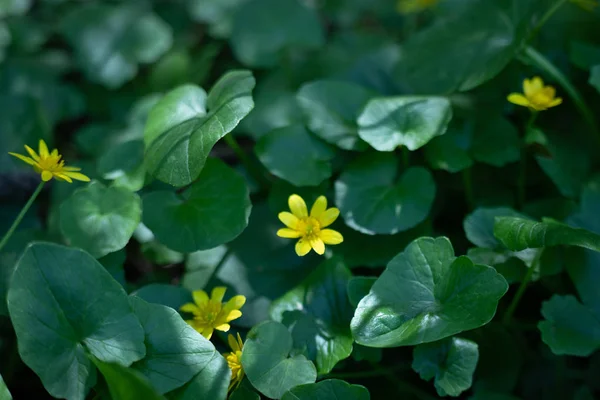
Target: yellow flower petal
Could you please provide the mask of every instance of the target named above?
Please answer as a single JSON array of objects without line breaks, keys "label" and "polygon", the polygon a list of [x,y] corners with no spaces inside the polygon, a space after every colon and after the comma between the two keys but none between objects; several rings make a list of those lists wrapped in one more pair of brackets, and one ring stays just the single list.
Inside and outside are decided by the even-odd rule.
[{"label": "yellow flower petal", "polygon": [[211,300],[217,302],[222,302],[224,295],[226,291],[226,287],[219,286],[221,287],[216,287],[212,289],[211,296]]},{"label": "yellow flower petal", "polygon": [[199,311],[199,309],[195,304],[191,303],[187,303],[180,307],[180,311],[191,313],[194,313]]},{"label": "yellow flower petal", "polygon": [[288,228],[295,229],[299,220],[298,217],[289,212],[280,212],[278,215],[279,220],[287,226]]},{"label": "yellow flower petal", "polygon": [[208,340],[210,340],[214,331],[213,327],[207,327],[201,332],[200,333]]},{"label": "yellow flower petal", "polygon": [[320,255],[324,254],[325,250],[325,246],[323,241],[321,238],[317,237],[311,237],[309,241],[311,246],[313,250],[314,249],[316,253]]},{"label": "yellow flower petal", "polygon": [[192,295],[195,303],[198,305],[201,305],[208,302],[209,301],[208,294],[203,290],[196,290],[198,291],[193,291]]},{"label": "yellow flower petal", "polygon": [[562,104],[563,100],[562,98],[555,98],[553,101],[548,104],[548,107],[553,107]]},{"label": "yellow flower petal", "polygon": [[25,162],[30,165],[36,165],[36,163],[34,159],[21,155],[21,154],[9,152],[8,154],[13,156]]},{"label": "yellow flower petal", "polygon": [[239,349],[235,351],[241,351],[243,348],[243,342],[239,333],[238,331],[237,336],[237,338],[239,346]]},{"label": "yellow flower petal", "polygon": [[287,238],[298,238],[302,236],[302,233],[293,229],[287,228],[282,228],[277,231],[277,235],[280,237]]},{"label": "yellow flower petal", "polygon": [[343,242],[343,236],[338,232],[334,230],[330,229],[325,229],[320,232],[320,237],[325,244],[330,245],[335,245]]},{"label": "yellow flower petal", "polygon": [[242,308],[246,301],[246,297],[242,295],[237,295],[235,296],[234,296],[225,304],[224,309],[228,311],[233,310],[238,310]]},{"label": "yellow flower petal", "polygon": [[232,321],[241,317],[242,315],[241,311],[237,310],[231,310],[227,316],[226,321],[228,322]]},{"label": "yellow flower petal", "polygon": [[52,179],[53,175],[51,172],[47,171],[42,171],[41,177],[44,182],[50,181]]},{"label": "yellow flower petal", "polygon": [[39,144],[39,150],[38,152],[41,159],[46,158],[50,155],[49,154],[48,148],[44,140],[40,139]]},{"label": "yellow flower petal", "polygon": [[314,203],[312,207],[310,212],[310,216],[318,219],[326,210],[327,208],[327,200],[325,196],[319,196]]},{"label": "yellow flower petal", "polygon": [[298,256],[303,256],[307,254],[311,250],[311,246],[308,240],[304,239],[300,239],[296,244],[295,246],[295,250]]},{"label": "yellow flower petal", "polygon": [[522,106],[528,107],[530,104],[529,100],[523,95],[518,93],[511,93],[507,98],[508,101],[514,104]]},{"label": "yellow flower petal", "polygon": [[[230,347],[234,352],[236,351],[240,351],[241,349],[238,344],[238,343],[233,335],[229,334],[228,337],[228,343]],[[238,334],[239,336],[239,333]]]},{"label": "yellow flower petal", "polygon": [[72,172],[81,171],[81,168],[75,167],[62,167],[63,171]]},{"label": "yellow flower petal", "polygon": [[230,329],[230,325],[228,324],[221,324],[223,325],[216,326],[214,329],[225,332],[228,332]]},{"label": "yellow flower petal", "polygon": [[294,194],[289,197],[288,202],[289,207],[292,213],[298,218],[307,217],[308,215],[307,207],[305,201],[298,195]]},{"label": "yellow flower petal", "polygon": [[88,182],[90,181],[90,178],[85,175],[78,172],[73,172],[67,171],[63,167],[63,171],[65,171],[63,174],[73,179],[81,181]]},{"label": "yellow flower petal", "polygon": [[63,180],[69,183],[72,183],[72,179],[67,175],[62,173],[53,173],[54,177],[59,178],[57,179]]},{"label": "yellow flower petal", "polygon": [[340,213],[339,209],[338,209],[334,207],[326,210],[318,219],[321,228],[324,228],[332,224],[338,217]]},{"label": "yellow flower petal", "polygon": [[40,159],[40,158],[37,154],[33,149],[26,145],[24,146],[26,150],[29,154],[35,161],[39,161]]},{"label": "yellow flower petal", "polygon": [[530,97],[540,90],[542,90],[544,86],[543,80],[538,76],[536,76],[531,79],[525,79],[523,83],[523,90],[526,97]]}]

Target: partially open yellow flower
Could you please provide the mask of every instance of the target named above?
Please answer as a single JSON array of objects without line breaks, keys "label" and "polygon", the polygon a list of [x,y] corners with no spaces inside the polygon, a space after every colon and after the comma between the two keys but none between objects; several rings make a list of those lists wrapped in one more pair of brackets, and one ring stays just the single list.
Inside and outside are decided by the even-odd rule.
[{"label": "partially open yellow flower", "polygon": [[434,6],[438,3],[439,0],[398,0],[397,5],[397,9],[399,13],[404,14],[418,13]]},{"label": "partially open yellow flower", "polygon": [[228,391],[238,387],[242,381],[244,377],[244,371],[241,362],[242,353],[243,347],[243,342],[238,332],[237,337],[237,342],[233,335],[229,334],[228,337],[228,341],[229,345],[232,350],[231,352],[223,354],[227,361],[229,367],[231,371],[231,379]]},{"label": "partially open yellow flower", "polygon": [[221,331],[227,332],[230,328],[229,322],[242,316],[240,309],[245,304],[246,300],[245,296],[239,295],[233,297],[226,303],[222,303],[223,298],[226,291],[226,287],[216,287],[212,290],[210,300],[206,291],[200,290],[192,292],[194,303],[185,303],[179,310],[191,313],[195,316],[192,320],[185,321],[206,338],[210,339],[215,329]]},{"label": "partially open yellow flower", "polygon": [[41,174],[41,178],[45,182],[49,181],[53,178],[71,183],[73,179],[81,181],[89,182],[90,178],[79,172],[82,169],[75,167],[68,167],[64,166],[64,160],[61,160],[61,156],[56,148],[50,153],[45,142],[40,140],[38,154],[33,149],[26,145],[24,146],[26,150],[31,157],[24,156],[20,154],[9,152],[9,154],[20,159],[33,167],[35,171]]},{"label": "partially open yellow flower", "polygon": [[291,212],[283,212],[279,213],[278,218],[288,227],[277,230],[277,235],[286,238],[300,238],[295,247],[295,251],[299,256],[303,256],[310,252],[311,248],[317,253],[321,255],[325,253],[325,244],[331,245],[340,244],[343,240],[342,235],[337,231],[330,229],[323,229],[333,223],[339,215],[339,209],[335,208],[331,208],[327,209],[327,199],[323,196],[319,196],[312,207],[309,215],[305,201],[298,195],[294,194],[289,197],[288,204]]},{"label": "partially open yellow flower", "polygon": [[523,83],[523,89],[524,95],[519,93],[511,93],[507,98],[508,101],[514,104],[527,107],[533,111],[542,111],[558,105],[562,103],[562,98],[558,97],[555,97],[556,91],[554,87],[550,86],[544,86],[544,81],[539,77],[537,76],[531,79],[525,79]]}]

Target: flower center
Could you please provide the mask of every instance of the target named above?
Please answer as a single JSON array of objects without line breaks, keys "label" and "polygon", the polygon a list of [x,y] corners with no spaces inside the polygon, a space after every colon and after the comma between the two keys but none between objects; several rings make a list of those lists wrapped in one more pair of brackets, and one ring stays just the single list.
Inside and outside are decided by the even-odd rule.
[{"label": "flower center", "polygon": [[38,163],[41,170],[48,171],[60,171],[64,165],[64,161],[60,161],[61,157],[60,155],[53,156],[55,155],[50,155],[46,157],[41,157]]},{"label": "flower center", "polygon": [[535,104],[538,105],[546,105],[552,101],[553,99],[553,95],[544,90],[541,90],[536,92],[531,96],[530,101]]},{"label": "flower center", "polygon": [[229,367],[232,372],[232,376],[236,376],[238,372],[242,369],[241,360],[242,352],[240,351],[235,351],[237,352],[232,352],[227,355],[226,359]]},{"label": "flower center", "polygon": [[302,233],[305,238],[316,236],[320,235],[320,224],[316,218],[308,216],[310,217],[304,217],[300,219],[297,225],[296,229]]},{"label": "flower center", "polygon": [[199,306],[199,311],[194,317],[194,319],[208,325],[212,325],[218,317],[221,311],[221,303],[214,302],[209,300],[208,302]]}]

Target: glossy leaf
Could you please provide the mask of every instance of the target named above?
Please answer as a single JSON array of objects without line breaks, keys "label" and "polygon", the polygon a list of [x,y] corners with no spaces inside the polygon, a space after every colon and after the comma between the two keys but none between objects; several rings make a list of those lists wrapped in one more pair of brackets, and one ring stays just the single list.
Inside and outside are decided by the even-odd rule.
[{"label": "glossy leaf", "polygon": [[272,174],[287,181],[296,186],[316,186],[332,175],[331,161],[335,154],[333,150],[326,144],[311,136],[302,125],[294,125],[287,127],[273,130],[261,138],[254,149],[259,159]]},{"label": "glossy leaf", "polygon": [[320,47],[324,42],[324,32],[316,12],[297,0],[255,0],[247,2],[238,9],[234,18],[230,42],[234,54],[243,64],[254,67],[272,67],[277,64],[280,52],[292,48],[306,48],[311,49]]},{"label": "glossy leaf", "polygon": [[383,154],[371,152],[359,157],[351,163],[341,175],[335,184],[336,202],[347,225],[354,229],[367,234],[392,234],[410,229],[427,218],[435,196],[436,188],[432,176],[426,169],[418,167],[412,167],[398,174],[398,159],[392,154]]},{"label": "glossy leaf", "polygon": [[8,306],[11,319],[17,335],[20,357],[41,379],[48,392],[55,397],[83,400],[89,389],[96,383],[96,371],[88,357],[88,353],[103,361],[128,366],[145,356],[144,335],[142,326],[130,307],[127,296],[123,289],[110,275],[100,263],[83,251],[52,244],[37,243],[28,247],[15,270],[8,294]]},{"label": "glossy leaf", "polygon": [[183,192],[159,191],[148,193],[143,199],[143,222],[155,235],[157,240],[171,249],[184,253],[210,249],[230,241],[239,235],[247,225],[251,207],[248,190],[243,178],[220,160],[211,158],[207,162],[198,180]]},{"label": "glossy leaf", "polygon": [[377,150],[390,152],[401,146],[405,146],[412,151],[419,149],[429,142],[432,138],[444,134],[452,116],[450,101],[442,97],[423,97],[407,96],[405,97],[395,97],[377,98],[370,100],[358,118],[359,136]]},{"label": "glossy leaf", "polygon": [[[133,364],[132,368],[144,374],[154,388],[161,394],[167,393],[184,385],[196,375],[207,369],[213,369],[212,362],[214,358],[222,358],[213,345],[183,320],[177,311],[165,306],[148,303],[133,295],[130,299],[131,304],[143,327],[145,332],[146,355],[144,359]],[[213,377],[207,386],[214,385],[227,388],[230,378],[230,373],[228,370]]]},{"label": "glossy leaf", "polygon": [[352,274],[340,259],[334,258],[325,261],[303,281],[300,285],[272,303],[270,311],[271,318],[289,327],[294,341],[294,348],[303,349],[309,358],[315,362],[319,374],[328,374],[339,361],[351,356],[353,340],[349,325],[353,314],[353,310],[347,295],[347,287]]},{"label": "glossy leaf", "polygon": [[215,354],[206,365],[192,380],[182,387],[168,394],[168,398],[174,400],[189,400],[206,399],[223,400],[227,399],[228,388],[231,376],[231,371],[228,366],[226,359],[215,351]]},{"label": "glossy leaf", "polygon": [[61,30],[69,42],[74,48],[80,64],[89,79],[102,84],[110,88],[117,88],[136,76],[139,63],[150,63],[155,61],[171,47],[173,39],[171,29],[164,21],[138,4],[129,3],[116,6],[101,4],[87,4],[79,6],[67,14],[62,21]]},{"label": "glossy leaf", "polygon": [[165,398],[156,392],[152,386],[150,381],[140,373],[133,369],[124,367],[118,364],[114,364],[103,362],[93,358],[94,363],[106,380],[112,400],[128,400],[137,398],[151,400],[165,400]]},{"label": "glossy leaf", "polygon": [[0,400],[11,400],[13,399],[1,376],[0,377]]},{"label": "glossy leaf", "polygon": [[359,137],[357,121],[361,111],[373,95],[372,92],[358,85],[346,82],[329,80],[320,80],[305,84],[299,90],[296,97],[307,121],[307,125],[310,130],[324,140],[346,150],[364,150],[366,146]]},{"label": "glossy leaf", "polygon": [[566,296],[555,295],[548,301],[543,303],[541,312],[545,319],[537,325],[542,335],[542,339],[550,348],[554,354],[587,357],[600,348],[600,317],[596,315],[588,308],[580,303],[575,297],[570,295]]},{"label": "glossy leaf", "polygon": [[238,124],[254,107],[252,96],[255,80],[249,71],[240,70],[227,73],[214,85],[207,96],[202,88],[190,84],[181,86],[166,94],[150,112],[145,128],[144,137],[146,148],[146,165],[150,174],[162,181],[178,187],[188,185],[198,178],[215,143],[235,128]]},{"label": "glossy leaf", "polygon": [[463,223],[464,230],[469,241],[477,246],[484,248],[493,249],[497,248],[502,245],[494,235],[494,225],[496,217],[523,217],[523,215],[508,207],[488,208],[480,207],[466,217]]},{"label": "glossy leaf", "polygon": [[210,34],[215,37],[220,38],[226,38],[230,36],[232,28],[233,18],[237,9],[248,0],[187,0],[188,8],[192,18],[196,21],[208,24]]},{"label": "glossy leaf", "polygon": [[413,353],[414,358],[412,366],[415,371],[420,374],[421,378],[428,381],[435,377],[434,382],[436,390],[439,396],[458,396],[463,392],[471,387],[475,370],[479,355],[478,347],[476,343],[462,338],[453,337],[432,343],[422,344],[415,347]]},{"label": "glossy leaf", "polygon": [[600,251],[600,236],[587,230],[579,228],[574,228],[562,223],[549,219],[544,219],[540,222],[522,218],[512,217],[497,217],[494,229],[494,235],[507,247],[512,250],[522,250],[528,248],[537,248],[561,245],[569,245],[583,247],[591,250]]},{"label": "glossy leaf", "polygon": [[317,373],[314,365],[302,355],[290,356],[293,342],[292,337],[285,326],[275,321],[266,321],[256,326],[248,333],[242,355],[242,366],[248,378],[254,387],[267,397],[275,399],[279,399],[289,390],[298,385],[312,383],[316,381]]},{"label": "glossy leaf", "polygon": [[141,219],[141,201],[139,196],[125,189],[105,186],[99,182],[94,181],[87,186],[76,191],[61,205],[60,212],[61,230],[69,242],[74,246],[80,247],[97,258],[102,257],[112,252],[120,250],[126,246]]},{"label": "glossy leaf", "polygon": [[182,286],[191,291],[204,289],[215,270],[222,262],[227,253],[227,248],[224,246],[220,246],[209,250],[199,251],[189,254],[185,262],[185,267],[186,271],[182,281]]},{"label": "glossy leaf", "polygon": [[370,396],[369,392],[364,386],[358,385],[352,385],[344,381],[336,379],[328,379],[316,383],[297,386],[284,394],[281,400],[369,400]]},{"label": "glossy leaf", "polygon": [[474,264],[465,256],[455,257],[453,249],[447,238],[418,238],[391,261],[386,269],[373,285],[368,295],[362,299],[358,305],[351,323],[352,333],[357,343],[373,347],[388,347],[412,345],[440,340],[451,335],[479,327],[489,322],[494,316],[498,301],[509,289],[505,279],[491,267]]}]

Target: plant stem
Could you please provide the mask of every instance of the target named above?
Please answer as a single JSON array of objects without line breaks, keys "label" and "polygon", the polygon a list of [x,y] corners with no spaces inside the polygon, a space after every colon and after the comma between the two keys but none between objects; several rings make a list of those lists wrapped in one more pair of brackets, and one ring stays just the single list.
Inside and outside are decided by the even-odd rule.
[{"label": "plant stem", "polygon": [[523,137],[523,141],[521,145],[521,153],[519,166],[518,185],[517,199],[518,206],[521,210],[524,207],[526,198],[526,176],[527,154],[527,146],[525,140],[527,134],[532,127],[539,113],[535,111],[532,111],[530,117],[525,127]]},{"label": "plant stem", "polygon": [[534,259],[531,265],[528,270],[526,275],[523,279],[517,291],[504,315],[503,320],[503,324],[508,325],[511,321],[512,317],[525,291],[527,286],[540,262],[541,257],[543,253],[543,249],[540,249]]},{"label": "plant stem", "polygon": [[246,153],[240,146],[234,136],[231,133],[224,136],[224,139],[227,144],[234,152],[238,158],[245,166],[248,171],[253,177],[259,185],[267,187],[269,186],[269,182],[264,176],[260,168],[256,164]]},{"label": "plant stem", "polygon": [[530,39],[537,34],[537,33],[542,27],[554,14],[560,7],[569,1],[570,0],[560,0],[550,7],[546,12],[540,19],[536,25],[531,32],[529,39]]},{"label": "plant stem", "polygon": [[600,132],[596,121],[594,115],[585,102],[582,96],[561,70],[543,55],[532,47],[527,45],[519,59],[526,64],[531,64],[544,71],[559,83],[561,87],[565,90],[574,103],[592,130],[597,141],[600,141]]},{"label": "plant stem", "polygon": [[0,242],[0,251],[1,251],[13,234],[18,226],[33,203],[43,188],[45,183],[46,182],[42,181],[40,183],[23,208],[13,223]]},{"label": "plant stem", "polygon": [[465,168],[462,173],[466,200],[469,211],[473,210],[475,206],[474,196],[473,192],[472,183],[472,172],[471,168]]}]

